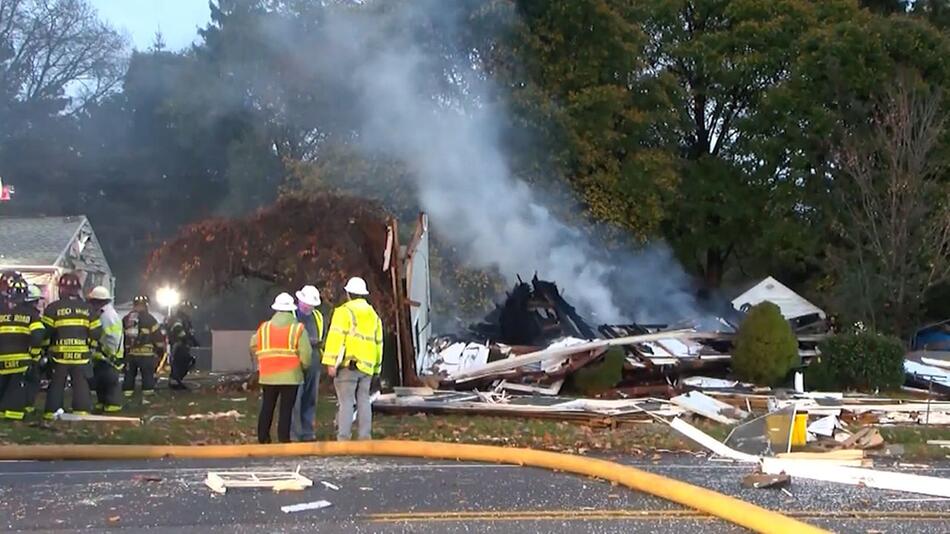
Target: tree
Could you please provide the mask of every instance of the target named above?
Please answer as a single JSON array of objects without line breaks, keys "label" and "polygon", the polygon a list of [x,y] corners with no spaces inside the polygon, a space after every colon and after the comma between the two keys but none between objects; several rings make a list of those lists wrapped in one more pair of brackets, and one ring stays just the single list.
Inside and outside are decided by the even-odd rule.
[{"label": "tree", "polygon": [[96,10],[85,0],[4,0],[0,6],[0,121],[6,125],[38,113],[49,115],[63,111],[80,109],[113,91],[122,77],[126,42],[117,32],[97,17]]},{"label": "tree", "polygon": [[917,322],[928,289],[950,280],[950,185],[947,181],[947,121],[943,93],[913,74],[905,72],[875,104],[869,129],[852,129],[837,151],[836,160],[842,171],[838,191],[841,196],[837,231],[847,245],[834,258],[840,281],[839,291],[852,317],[864,318],[873,327],[904,333]]},{"label": "tree", "polygon": [[673,170],[679,177],[677,189],[668,206],[662,232],[685,264],[699,272],[708,288],[718,288],[729,264],[744,253],[752,252],[764,238],[776,249],[793,248],[801,237],[797,192],[780,174],[764,170],[754,147],[757,134],[755,124],[767,93],[789,80],[795,58],[810,31],[854,12],[850,3],[837,1],[815,3],[790,0],[767,2],[709,0],[651,1],[639,3],[639,17],[649,41],[645,49],[646,66],[642,83],[665,95],[665,119],[652,124],[650,141],[665,148],[673,158]]},{"label": "tree", "polygon": [[[871,128],[869,118],[875,116],[886,96],[884,92],[904,73],[925,81],[935,89],[950,87],[950,40],[923,20],[908,16],[881,17],[866,11],[845,18],[843,11],[837,16],[823,17],[829,22],[813,30],[805,39],[790,72],[789,80],[770,90],[763,100],[757,120],[754,150],[764,172],[775,176],[798,189],[796,210],[818,245],[804,259],[804,272],[821,303],[853,320],[871,321],[855,304],[854,284],[844,280],[855,263],[846,264],[851,245],[842,238],[840,213],[844,210],[845,191],[841,187],[852,180],[843,170],[839,158],[842,146],[871,136],[853,137],[857,133],[867,133]],[[937,156],[948,146],[942,141]],[[895,330],[895,324],[881,329]],[[849,291],[836,291],[847,286]]]},{"label": "tree", "polygon": [[322,193],[308,198],[286,197],[250,216],[234,219],[208,219],[186,226],[152,253],[144,276],[153,288],[172,280],[193,295],[212,295],[222,292],[243,279],[261,280],[281,290],[311,284],[319,285],[329,303],[343,301],[342,288],[350,276],[361,276],[368,281],[374,304],[390,326],[394,308],[390,275],[381,268],[387,241],[386,225],[389,215],[377,205],[364,199]]},{"label": "tree", "polygon": [[[590,214],[644,240],[656,234],[663,215],[663,196],[674,189],[677,177],[670,169],[671,155],[645,139],[648,132],[660,118],[650,112],[657,107],[653,93],[645,93],[633,85],[643,68],[641,50],[646,39],[628,2],[610,0],[519,0],[513,22],[495,24],[495,28],[513,26],[513,31],[483,45],[480,55],[496,78],[506,87],[510,105],[518,117],[509,131],[514,161],[533,174],[563,174],[584,201]],[[511,21],[507,13],[495,13],[503,21]]]}]

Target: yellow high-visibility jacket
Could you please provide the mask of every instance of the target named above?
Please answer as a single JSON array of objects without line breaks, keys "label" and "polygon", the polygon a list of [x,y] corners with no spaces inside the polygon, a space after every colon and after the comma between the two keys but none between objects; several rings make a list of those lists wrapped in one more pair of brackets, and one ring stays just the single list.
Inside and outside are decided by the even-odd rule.
[{"label": "yellow high-visibility jacket", "polygon": [[341,305],[334,311],[323,355],[322,363],[329,366],[345,367],[355,360],[357,369],[368,375],[378,376],[381,370],[383,351],[383,336],[381,319],[366,299],[358,298]]}]

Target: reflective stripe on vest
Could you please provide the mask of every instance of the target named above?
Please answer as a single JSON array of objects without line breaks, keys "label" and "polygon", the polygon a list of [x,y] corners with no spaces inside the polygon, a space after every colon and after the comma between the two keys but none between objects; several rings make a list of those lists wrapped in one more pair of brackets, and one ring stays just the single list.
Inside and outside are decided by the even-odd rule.
[{"label": "reflective stripe on vest", "polygon": [[278,326],[269,321],[261,325],[258,331],[258,343],[255,351],[258,360],[260,375],[265,376],[296,370],[300,367],[300,361],[296,351],[302,334],[303,325],[296,323],[285,326]]},{"label": "reflective stripe on vest", "polygon": [[0,334],[17,334],[30,335],[31,331],[30,327],[26,326],[0,326]]},{"label": "reflective stripe on vest", "polygon": [[375,311],[366,301],[359,300],[350,302],[342,306],[349,312],[350,320],[350,328],[345,333],[345,356],[342,365],[347,366],[350,361],[356,361],[358,369],[368,374],[377,374],[381,361],[380,346],[382,342],[382,334],[380,320]]},{"label": "reflective stripe on vest", "polygon": [[17,354],[12,354],[0,355],[0,375],[24,372],[29,368],[29,365],[32,359],[29,353],[19,353]]},{"label": "reflective stripe on vest", "polygon": [[67,319],[63,319],[53,320],[52,324],[53,328],[76,327],[82,327],[89,328],[92,323],[88,318],[71,318]]}]

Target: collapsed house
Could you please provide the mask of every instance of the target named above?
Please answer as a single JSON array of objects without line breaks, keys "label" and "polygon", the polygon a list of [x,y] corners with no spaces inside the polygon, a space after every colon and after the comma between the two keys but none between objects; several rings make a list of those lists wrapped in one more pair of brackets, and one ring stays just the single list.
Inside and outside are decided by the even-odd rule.
[{"label": "collapsed house", "polygon": [[[524,405],[540,405],[548,415],[578,409],[579,405],[564,393],[613,401],[639,400],[633,403],[586,409],[591,416],[645,414],[639,403],[654,398],[667,399],[683,392],[688,385],[737,384],[726,380],[737,323],[735,317],[705,317],[678,324],[637,324],[593,326],[561,295],[555,283],[534,277],[529,283],[519,279],[507,298],[482,320],[463,334],[431,338],[426,350],[416,352],[416,371],[426,390],[413,388],[380,398],[374,405],[380,411],[475,411],[479,413],[514,412],[538,414]],[[817,345],[823,334],[800,334],[799,341],[800,355],[804,364],[817,354]],[[499,404],[510,405],[501,410]]]}]

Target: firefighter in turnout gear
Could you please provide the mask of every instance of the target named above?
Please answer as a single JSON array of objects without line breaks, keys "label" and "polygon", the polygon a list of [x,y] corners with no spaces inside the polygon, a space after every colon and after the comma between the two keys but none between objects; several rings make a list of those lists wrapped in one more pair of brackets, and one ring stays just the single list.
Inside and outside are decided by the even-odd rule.
[{"label": "firefighter in turnout gear", "polygon": [[4,309],[0,309],[0,418],[15,420],[23,420],[28,402],[26,375],[33,363],[32,353],[41,346],[45,333],[45,329],[36,310],[25,302],[28,295],[28,285],[22,279],[10,281],[4,296]]},{"label": "firefighter in turnout gear", "polygon": [[5,310],[10,307],[8,300],[9,291],[15,283],[22,282],[26,283],[20,272],[12,270],[0,272],[0,310]]},{"label": "firefighter in turnout gear", "polygon": [[125,336],[125,371],[122,389],[126,397],[130,397],[134,394],[136,377],[140,375],[143,394],[154,393],[156,382],[156,371],[158,363],[165,354],[165,340],[159,322],[148,312],[149,298],[145,296],[138,296],[133,299],[133,311],[126,315],[122,322]]},{"label": "firefighter in turnout gear", "polygon": [[122,322],[112,303],[112,296],[107,288],[100,286],[95,288],[89,293],[88,300],[96,311],[102,327],[102,334],[100,338],[93,346],[93,377],[92,386],[97,398],[96,409],[108,413],[120,412],[122,408],[122,395],[119,378],[123,366],[124,346],[124,334]]},{"label": "firefighter in turnout gear", "polygon": [[199,346],[195,336],[190,314],[192,310],[196,309],[195,305],[188,301],[184,301],[178,307],[166,323],[166,330],[170,349],[171,367],[169,385],[170,389],[187,389],[183,381],[188,372],[194,367],[196,360],[191,353],[191,348]]},{"label": "firefighter in turnout gear", "polygon": [[92,373],[90,363],[92,343],[98,340],[101,333],[100,322],[96,317],[92,307],[81,298],[81,282],[74,273],[66,273],[60,277],[58,285],[60,299],[46,307],[42,319],[43,323],[49,331],[50,340],[49,357],[53,363],[53,376],[47,392],[44,419],[55,419],[56,412],[63,408],[66,382],[70,380],[72,391],[72,412],[76,414],[88,414],[92,407],[89,384]]},{"label": "firefighter in turnout gear", "polygon": [[[26,375],[26,387],[27,403],[25,409],[26,413],[32,413],[35,409],[35,405],[36,399],[41,388],[41,382],[42,378],[49,370],[49,364],[48,359],[45,353],[49,343],[49,340],[44,326],[42,346],[31,347],[32,364]],[[43,299],[43,294],[38,286],[30,284],[29,291],[25,303],[36,312],[37,317],[41,317],[40,303]]]},{"label": "firefighter in turnout gear", "polygon": [[327,366],[328,375],[334,379],[338,404],[337,427],[339,441],[351,439],[354,404],[357,409],[358,439],[371,439],[372,412],[371,407],[371,389],[378,389],[383,353],[383,336],[381,320],[366,298],[369,294],[366,282],[360,278],[351,278],[344,289],[349,300],[334,310],[323,356],[322,363]]}]

